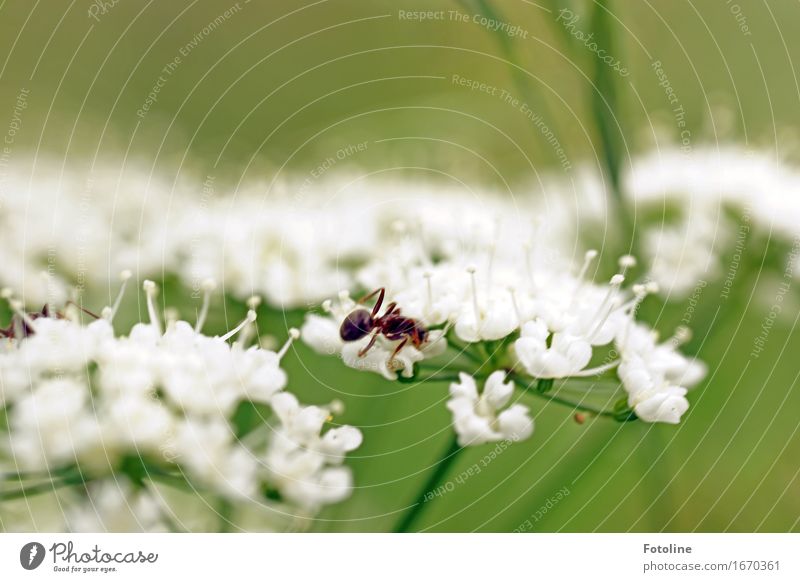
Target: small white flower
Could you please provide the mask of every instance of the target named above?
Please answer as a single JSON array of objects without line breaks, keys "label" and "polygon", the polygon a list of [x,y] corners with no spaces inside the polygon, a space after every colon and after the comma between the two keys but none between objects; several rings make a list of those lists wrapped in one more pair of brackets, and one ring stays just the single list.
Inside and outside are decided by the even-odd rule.
[{"label": "small white flower", "polygon": [[560,332],[553,334],[551,344],[548,348],[547,341],[550,336],[550,332],[544,322],[540,320],[534,320],[524,325],[519,339],[514,344],[515,353],[519,361],[529,374],[538,378],[563,378],[579,373],[588,365],[592,355],[592,348],[588,341],[582,337],[565,332]]},{"label": "small white flower", "polygon": [[640,324],[631,324],[625,328],[617,342],[617,347],[622,355],[622,360],[618,369],[618,374],[628,395],[628,403],[639,418],[647,422],[662,422],[676,424],[689,407],[688,401],[685,397],[688,387],[693,386],[705,376],[705,367],[702,363],[689,359],[677,352],[676,347],[685,337],[685,332],[679,331],[674,338],[658,345],[653,331]]},{"label": "small white flower", "polygon": [[453,415],[453,422],[460,446],[472,446],[505,439],[513,441],[525,440],[532,434],[534,426],[527,407],[518,403],[506,408],[513,392],[513,383],[503,381],[505,372],[495,371],[487,378],[483,391],[479,395],[477,386],[473,377],[463,373],[459,374],[460,382],[451,384],[450,389],[451,397],[447,404]]},{"label": "small white flower", "polygon": [[9,422],[11,452],[19,465],[32,470],[52,467],[76,461],[83,454],[92,448],[101,436],[100,426],[89,406],[89,390],[85,383],[75,378],[41,380],[27,395],[12,405]]},{"label": "small white flower", "polygon": [[276,483],[281,494],[290,500],[308,509],[315,509],[322,505],[338,501],[348,496],[352,488],[352,480],[349,469],[340,466],[346,454],[358,448],[362,442],[362,433],[357,429],[347,425],[332,429],[321,434],[324,424],[330,419],[330,410],[316,406],[302,406],[292,394],[283,392],[272,397],[272,407],[280,422],[270,443],[266,457],[266,464],[272,481]]},{"label": "small white flower", "polygon": [[237,441],[231,427],[224,420],[217,418],[202,419],[188,418],[177,427],[172,451],[176,461],[187,468],[190,475],[195,477],[202,483],[209,485],[234,498],[251,499],[257,495],[259,464],[254,455]]},{"label": "small white flower", "polygon": [[457,313],[454,327],[456,335],[461,339],[468,342],[477,342],[483,340],[496,340],[504,338],[517,329],[520,324],[519,316],[515,309],[514,303],[508,289],[499,289],[491,284],[484,297],[478,293],[478,280],[475,268],[469,268],[468,272],[470,279],[470,294],[464,298],[462,305]]},{"label": "small white flower", "polygon": [[676,386],[666,386],[649,392],[643,391],[632,394],[629,399],[629,404],[640,419],[646,422],[662,422],[672,424],[679,424],[682,415],[689,409],[689,403],[685,396],[687,389]]},{"label": "small white flower", "polygon": [[67,530],[74,532],[103,532],[118,533],[141,532],[169,532],[161,502],[148,488],[134,489],[125,478],[103,480],[88,485],[86,497],[75,495],[61,502],[66,507],[65,518]]}]

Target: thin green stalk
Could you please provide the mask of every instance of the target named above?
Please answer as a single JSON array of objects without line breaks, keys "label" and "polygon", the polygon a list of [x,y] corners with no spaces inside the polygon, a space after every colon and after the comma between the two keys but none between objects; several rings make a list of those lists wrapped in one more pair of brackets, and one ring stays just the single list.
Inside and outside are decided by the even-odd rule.
[{"label": "thin green stalk", "polygon": [[471,351],[469,346],[462,345],[452,339],[448,338],[448,347],[450,347],[459,355],[465,356],[474,363],[481,366],[485,363],[485,360]]},{"label": "thin green stalk", "polygon": [[[492,35],[501,52],[502,57],[512,65],[509,67],[512,81],[520,97],[525,100],[530,107],[536,106],[541,110],[543,118],[547,119],[550,126],[555,127],[558,119],[552,114],[547,100],[543,98],[536,99],[534,94],[530,89],[530,80],[519,58],[513,41],[511,37],[498,29]],[[484,16],[487,20],[497,22],[508,22],[501,12],[488,0],[457,0],[464,8]]]},{"label": "thin green stalk", "polygon": [[425,504],[427,494],[435,490],[441,483],[450,468],[454,463],[463,449],[458,443],[455,432],[451,437],[450,442],[446,451],[438,462],[435,468],[421,489],[418,495],[415,503],[394,528],[395,533],[404,533],[409,532],[421,514]]},{"label": "thin green stalk", "polygon": [[507,377],[529,393],[549,401],[565,405],[577,410],[615,419],[619,419],[618,413],[602,409],[567,399],[547,391],[540,391],[538,387],[542,380],[532,380],[528,382],[515,373],[511,372]]},{"label": "thin green stalk", "polygon": [[55,480],[26,487],[19,488],[9,491],[4,491],[0,492],[0,501],[7,501],[16,499],[29,497],[45,493],[51,492],[64,487],[83,484],[88,480],[81,475],[64,478],[63,480]]},{"label": "thin green stalk", "polygon": [[[615,75],[603,60],[594,55],[592,75],[595,89],[592,93],[591,105],[601,144],[601,155],[610,184],[620,224],[625,236],[629,237],[626,250],[635,251],[635,225],[630,215],[623,195],[620,172],[624,149],[620,131],[617,123],[618,115],[618,102]],[[610,15],[606,5],[608,0],[595,0],[591,16],[591,28],[595,36],[597,45],[604,48],[607,54],[617,54],[618,48],[614,46]]]},{"label": "thin green stalk", "polygon": [[410,378],[398,377],[398,380],[403,383],[411,383],[436,382],[458,382],[460,377],[456,374],[443,374],[439,375],[435,374],[421,377],[415,376]]}]

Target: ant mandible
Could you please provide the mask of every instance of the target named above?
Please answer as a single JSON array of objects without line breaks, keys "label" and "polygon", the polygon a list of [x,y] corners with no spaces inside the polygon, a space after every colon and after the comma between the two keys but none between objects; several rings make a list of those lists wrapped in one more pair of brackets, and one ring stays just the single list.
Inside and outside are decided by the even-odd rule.
[{"label": "ant mandible", "polygon": [[388,304],[383,315],[378,316],[385,296],[385,288],[381,287],[361,298],[357,303],[362,304],[377,295],[377,300],[371,311],[362,307],[357,308],[347,315],[340,328],[340,336],[343,341],[350,342],[359,340],[371,333],[372,337],[367,345],[358,352],[358,357],[364,357],[374,345],[379,335],[383,335],[390,341],[400,341],[389,360],[393,359],[409,341],[419,349],[426,341],[428,337],[428,332],[421,323],[414,319],[400,315],[401,311],[394,301]]}]

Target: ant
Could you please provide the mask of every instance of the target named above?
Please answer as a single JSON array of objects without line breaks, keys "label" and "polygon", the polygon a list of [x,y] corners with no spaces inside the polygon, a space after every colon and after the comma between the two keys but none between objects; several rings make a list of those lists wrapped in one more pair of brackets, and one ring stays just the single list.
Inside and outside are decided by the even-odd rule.
[{"label": "ant", "polygon": [[[45,318],[64,319],[65,315],[63,313],[53,310],[49,304],[45,304],[41,310],[36,312],[29,312],[25,314],[28,320],[27,322],[20,314],[14,314],[8,327],[4,328],[0,328],[0,338],[16,338],[18,331],[23,338],[29,337],[35,333],[35,330],[29,325],[28,321]],[[78,305],[73,301],[69,300],[66,305],[71,305],[76,307],[81,311],[89,315],[95,319],[101,318],[94,313]]]},{"label": "ant", "polygon": [[349,342],[356,341],[372,333],[372,337],[367,345],[359,351],[358,356],[363,358],[374,345],[379,335],[383,334],[390,341],[402,340],[396,347],[390,359],[390,362],[409,341],[417,348],[421,347],[426,341],[428,337],[428,331],[417,320],[400,315],[401,311],[394,301],[388,304],[383,315],[377,316],[385,296],[385,288],[381,287],[360,299],[357,303],[362,304],[377,295],[377,300],[371,311],[362,307],[357,308],[347,315],[340,328],[340,336],[343,341]]}]

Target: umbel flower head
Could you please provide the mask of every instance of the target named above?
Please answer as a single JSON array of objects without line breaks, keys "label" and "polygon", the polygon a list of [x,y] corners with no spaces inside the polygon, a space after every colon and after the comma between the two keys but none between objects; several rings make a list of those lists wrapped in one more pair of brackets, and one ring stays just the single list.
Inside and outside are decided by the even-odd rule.
[{"label": "umbel flower head", "polygon": [[[15,316],[0,355],[0,403],[7,409],[8,429],[0,459],[3,471],[61,472],[77,466],[90,480],[122,470],[134,460],[145,472],[179,478],[233,500],[266,500],[261,493],[274,490],[281,499],[307,512],[346,497],[351,490],[350,471],[342,465],[345,454],[360,445],[360,431],[350,426],[323,432],[324,425],[333,419],[329,413],[315,426],[307,426],[300,440],[286,413],[286,398],[297,400],[284,391],[288,380],[279,363],[300,333],[292,328],[288,342],[276,353],[251,344],[257,315],[253,308],[236,328],[223,336],[205,336],[202,330],[213,285],[206,285],[205,301],[196,325],[174,319],[163,323],[155,305],[156,285],[148,280],[144,283],[150,322],[135,325],[127,336],[116,336],[112,324],[119,300],[97,319],[84,326],[72,305],[63,313],[27,314],[16,300],[10,300]],[[244,403],[269,407],[275,418],[241,437],[234,421],[235,411]],[[282,469],[297,449],[310,447],[319,454],[318,460],[284,475]]]},{"label": "umbel flower head", "polygon": [[[483,244],[472,241],[466,246],[443,245],[452,256],[435,257],[426,253],[423,245],[409,245],[403,240],[363,267],[357,277],[366,288],[387,285],[386,293],[390,308],[426,330],[426,339],[417,346],[408,341],[412,323],[405,335],[373,325],[372,334],[350,342],[341,326],[354,311],[371,307],[370,302],[354,302],[347,291],[340,292],[338,302],[324,301],[321,313],[308,314],[303,330],[303,340],[320,353],[338,355],[347,366],[380,373],[389,380],[403,379],[420,382],[438,377],[422,377],[419,365],[428,359],[427,369],[441,364],[440,371],[455,372],[461,380],[451,386],[450,408],[459,442],[465,447],[502,439],[521,440],[530,436],[533,426],[526,399],[503,411],[514,385],[539,396],[568,382],[581,384],[590,392],[593,380],[615,381],[626,398],[621,410],[605,413],[621,420],[636,418],[648,422],[676,423],[687,409],[686,390],[701,380],[706,372],[701,364],[678,353],[679,341],[657,343],[652,330],[636,319],[637,309],[647,296],[659,289],[654,282],[644,281],[625,288],[625,280],[637,263],[631,255],[619,258],[619,271],[605,283],[594,282],[591,274],[598,252],[589,250],[578,268],[531,241],[521,244],[505,238]],[[480,392],[474,379],[476,365],[486,377],[485,388]],[[523,229],[513,225],[506,228],[496,227],[498,232],[519,234]],[[528,390],[539,380],[541,389]]]}]

